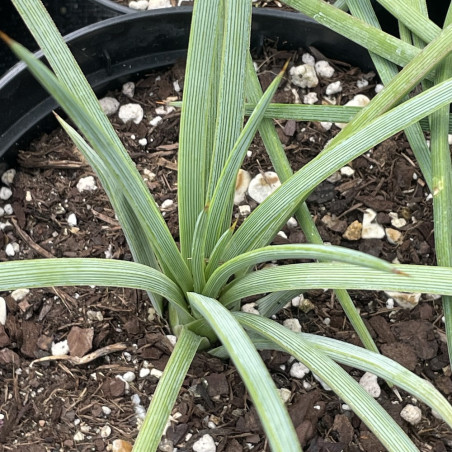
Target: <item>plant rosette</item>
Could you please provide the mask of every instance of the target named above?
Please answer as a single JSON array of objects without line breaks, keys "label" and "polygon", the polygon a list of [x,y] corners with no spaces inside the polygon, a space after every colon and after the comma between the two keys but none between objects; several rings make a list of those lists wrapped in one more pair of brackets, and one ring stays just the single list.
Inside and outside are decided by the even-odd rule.
[{"label": "plant rosette", "polygon": [[[448,297],[452,295],[452,274],[447,254],[438,253],[439,266],[394,265],[353,250],[323,245],[304,201],[317,185],[354,159],[397,132],[405,130],[428,186],[433,189],[435,216],[444,212],[447,204],[449,160],[445,157],[449,119],[448,105],[452,98],[452,83],[447,78],[447,64],[443,63],[452,49],[452,30],[441,31],[419,12],[408,11],[403,0],[392,2],[395,15],[430,45],[417,47],[392,37],[324,2],[292,0],[286,3],[367,45],[368,50],[383,57],[376,63],[386,87],[367,106],[350,117],[350,109],[338,108],[333,122],[349,123],[317,156],[293,175],[269,116],[272,98],[282,78],[288,62],[263,94],[249,55],[251,3],[197,1],[193,14],[182,107],[178,161],[179,249],[170,233],[160,211],[62,40],[54,34],[45,44],[54,75],[22,47],[3,36],[6,41],[56,99],[80,131],[57,118],[94,170],[108,195],[124,233],[135,262],[100,259],[64,258],[1,263],[2,290],[32,287],[89,285],[126,287],[146,290],[157,314],[165,315],[178,339],[155,392],[133,449],[156,450],[184,377],[197,350],[221,342],[223,348],[217,352],[230,356],[243,380],[273,451],[300,450],[299,441],[282,400],[255,347],[287,351],[314,373],[325,384],[336,392],[389,450],[418,450],[405,433],[369,393],[337,364],[345,364],[372,373],[405,390],[432,407],[445,422],[452,426],[452,407],[432,385],[391,360],[376,353],[374,344],[345,289],[357,289],[437,293]],[[303,289],[331,287],[367,349],[296,333],[267,318]],[[231,217],[237,172],[258,129],[281,183],[235,230]],[[268,245],[291,216],[295,214],[310,244],[279,246]],[[297,105],[275,105],[271,117],[300,118],[309,113],[309,119],[332,118],[332,108]],[[38,36],[39,29],[53,29],[43,7],[27,0],[13,0],[30,8],[22,13],[43,47],[45,36]],[[239,312],[241,298],[268,293],[257,301],[260,316]],[[426,145],[419,120],[432,114],[432,158],[426,154]],[[302,263],[252,270],[259,263],[288,259],[316,259],[321,263]],[[292,71],[302,83],[313,84],[312,68]],[[408,100],[403,97],[425,78],[427,90]],[[438,218],[439,244],[448,246],[440,214]],[[372,22],[370,17],[350,0],[351,12]],[[449,312],[445,303],[446,332],[448,336]],[[247,106],[249,121],[242,125]],[[406,66],[399,73],[395,65]],[[365,379],[371,385],[375,377]]]}]

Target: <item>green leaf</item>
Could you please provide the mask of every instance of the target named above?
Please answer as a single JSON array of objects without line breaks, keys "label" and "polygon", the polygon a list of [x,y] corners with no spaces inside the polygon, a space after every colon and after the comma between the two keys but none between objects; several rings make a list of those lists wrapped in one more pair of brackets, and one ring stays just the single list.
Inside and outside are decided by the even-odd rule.
[{"label": "green leaf", "polygon": [[[349,374],[318,348],[304,340],[303,336],[293,332],[273,321],[254,315],[238,313],[233,315],[243,325],[270,340],[289,353],[305,365],[347,403],[384,445],[390,451],[398,452],[403,451],[419,451],[405,433],[391,417]],[[378,359],[379,355],[368,351],[366,352]]]},{"label": "green leaf", "polygon": [[231,276],[251,266],[268,261],[292,259],[302,259],[331,260],[348,263],[360,266],[372,268],[378,270],[397,273],[396,267],[382,260],[370,255],[342,247],[327,245],[306,244],[285,245],[269,246],[250,251],[228,261],[217,269],[212,275],[204,288],[203,295],[216,298]]},{"label": "green leaf", "polygon": [[233,305],[236,301],[249,296],[263,293],[297,289],[301,291],[309,289],[351,289],[431,293],[445,295],[452,295],[452,268],[411,265],[396,265],[405,275],[399,275],[347,264],[327,263],[310,263],[308,264],[294,264],[265,269],[256,271],[234,281],[227,285],[220,299],[225,306]]},{"label": "green leaf", "polygon": [[155,391],[144,421],[133,448],[134,452],[142,452],[157,451],[163,432],[175,403],[180,389],[193,359],[201,342],[201,338],[187,329],[183,328]]},{"label": "green leaf", "polygon": [[185,77],[184,81],[183,106],[181,116],[178,157],[178,202],[181,251],[185,260],[191,257],[193,235],[198,216],[202,211],[206,202],[206,188],[210,170],[209,159],[211,152],[211,143],[210,134],[216,122],[212,118],[212,110],[216,110],[216,100],[217,93],[210,91],[206,97],[206,86],[210,86],[215,75],[214,65],[216,61],[216,55],[220,50],[222,30],[220,8],[220,0],[198,0],[194,7],[192,19]]},{"label": "green leaf", "polygon": [[199,311],[212,327],[227,350],[247,388],[267,436],[272,451],[277,452],[301,451],[301,449],[293,425],[274,384],[261,358],[243,329],[227,310],[215,300],[189,292],[188,297],[190,303]]}]

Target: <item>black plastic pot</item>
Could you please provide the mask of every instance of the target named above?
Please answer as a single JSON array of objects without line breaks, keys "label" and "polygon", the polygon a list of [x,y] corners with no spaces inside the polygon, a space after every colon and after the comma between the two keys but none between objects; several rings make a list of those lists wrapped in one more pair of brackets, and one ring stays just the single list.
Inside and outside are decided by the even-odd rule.
[{"label": "black plastic pot", "polygon": [[[66,37],[67,42],[92,86],[99,95],[131,79],[136,79],[151,69],[168,66],[185,57],[188,41],[191,16],[191,8],[182,7],[172,9],[160,10],[130,14],[110,19],[89,26]],[[0,157],[7,159],[14,159],[17,149],[26,145],[34,138],[56,126],[56,122],[50,112],[58,107],[53,99],[43,90],[30,74],[23,63],[19,63],[0,80],[0,105],[5,106],[0,113]],[[345,61],[365,69],[371,68],[371,62],[366,50],[359,46],[300,14],[270,10],[256,9],[253,15],[251,48],[260,50],[267,38],[277,41],[280,49],[295,49],[313,46],[329,57]]]},{"label": "black plastic pot", "polygon": [[[52,17],[61,33],[65,35],[93,23],[123,14],[131,9],[126,8],[108,0],[43,0],[44,5]],[[38,46],[11,2],[11,0],[0,0],[0,29],[32,51],[38,50]],[[0,41],[0,75],[3,74],[15,64],[17,60],[4,43]]]}]

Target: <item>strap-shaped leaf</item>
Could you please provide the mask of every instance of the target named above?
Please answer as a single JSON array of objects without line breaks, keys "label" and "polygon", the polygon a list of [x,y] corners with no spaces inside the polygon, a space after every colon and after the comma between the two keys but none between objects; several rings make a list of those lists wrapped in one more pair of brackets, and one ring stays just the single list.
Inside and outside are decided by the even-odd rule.
[{"label": "strap-shaped leaf", "polygon": [[[367,124],[365,128],[356,130],[344,140],[335,145],[331,143],[322,153],[302,168],[257,207],[239,228],[232,238],[224,258],[229,259],[247,250],[254,249],[269,243],[294,211],[310,192],[314,188],[323,180],[337,170],[375,145],[441,107],[451,102],[452,98],[452,79],[426,91],[393,109]],[[452,51],[452,26],[448,34],[451,40],[450,46]],[[354,123],[350,123],[343,131],[344,132]]]},{"label": "strap-shaped leaf", "polygon": [[201,342],[201,337],[197,335],[185,328],[183,328],[154,393],[143,424],[140,430],[136,441],[133,448],[134,452],[152,452],[157,450],[166,425],[177,398],[178,394],[192,361]]},{"label": "strap-shaped leaf", "polygon": [[108,287],[123,287],[146,290],[163,296],[176,306],[182,317],[189,321],[193,320],[189,312],[182,292],[174,282],[162,273],[152,268],[138,263],[108,259],[86,258],[56,258],[54,259],[41,259],[4,262],[0,264],[0,291],[13,290],[24,287],[31,288],[59,286],[82,286],[94,285]]},{"label": "strap-shaped leaf", "polygon": [[[116,141],[98,122],[87,107],[81,101],[77,92],[70,89],[57,79],[48,69],[20,44],[6,38],[7,42],[18,57],[26,62],[31,72],[38,80],[52,95],[81,130],[102,160],[111,180],[117,179],[115,183],[122,190],[130,206],[142,216],[142,225],[146,227],[146,232],[158,257],[163,259],[162,264],[165,269],[169,269],[174,279],[185,290],[189,290],[192,286],[192,279],[187,266],[183,260],[167,226],[154,200],[145,186],[143,180],[130,159],[124,160],[121,153],[110,151],[118,148]],[[135,234],[131,229],[128,234]],[[108,151],[111,155],[107,156]]]},{"label": "strap-shaped leaf", "polygon": [[277,452],[302,451],[292,423],[266,367],[246,333],[229,311],[222,306],[216,300],[189,292],[188,297],[189,301],[204,317],[216,333],[228,352],[245,384],[260,418],[263,427],[266,433],[272,451]]},{"label": "strap-shaped leaf", "polygon": [[183,94],[184,106],[181,113],[178,159],[178,205],[180,222],[179,226],[180,230],[181,251],[184,259],[191,257],[192,243],[195,226],[198,216],[202,211],[206,202],[206,188],[210,170],[209,164],[212,144],[211,132],[215,127],[215,117],[211,114],[216,112],[217,93],[211,89],[215,75],[216,56],[220,51],[222,28],[220,9],[221,0],[199,0],[194,6],[191,27]]},{"label": "strap-shaped leaf", "polygon": [[230,283],[227,287],[219,300],[226,306],[233,305],[236,301],[245,297],[262,293],[299,289],[301,291],[309,289],[320,289],[324,288],[337,289],[381,290],[390,291],[430,293],[445,295],[452,295],[452,268],[411,265],[400,265],[396,267],[407,275],[398,275],[347,264],[325,263],[309,263],[307,264],[293,264],[260,270],[249,274]]},{"label": "strap-shaped leaf", "polygon": [[314,347],[304,340],[302,336],[291,331],[276,322],[250,314],[239,313],[235,316],[239,322],[270,340],[304,364],[346,402],[385,446],[390,451],[396,452],[405,451],[418,451],[417,447],[413,444],[406,434],[384,409],[349,374],[318,348]]},{"label": "strap-shaped leaf", "polygon": [[397,273],[398,271],[395,266],[373,256],[343,247],[312,244],[294,244],[292,245],[285,245],[269,246],[257,249],[240,255],[228,261],[217,269],[209,279],[203,291],[203,294],[212,298],[216,298],[230,277],[235,274],[251,266],[268,261],[292,259],[302,259],[331,260],[348,263],[361,266],[366,266],[378,270]]}]

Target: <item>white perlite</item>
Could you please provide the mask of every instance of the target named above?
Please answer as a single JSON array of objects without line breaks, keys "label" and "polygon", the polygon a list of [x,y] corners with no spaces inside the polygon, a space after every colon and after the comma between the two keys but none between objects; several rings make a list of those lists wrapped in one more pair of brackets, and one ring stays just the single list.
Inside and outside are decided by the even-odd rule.
[{"label": "white perlite", "polygon": [[3,209],[5,214],[10,215],[12,215],[14,211],[13,212],[13,208],[11,204],[6,204]]},{"label": "white perlite", "polygon": [[133,9],[140,10],[146,10],[148,7],[148,1],[146,0],[138,0],[136,1],[130,1],[128,6]]},{"label": "white perlite", "polygon": [[120,106],[120,104],[118,100],[112,97],[105,97],[99,100],[99,102],[100,106],[104,113],[108,116],[115,114],[118,110]]},{"label": "white perlite", "polygon": [[302,64],[304,65],[295,66],[290,69],[289,73],[289,77],[290,81],[293,85],[298,86],[302,88],[310,88],[318,86],[319,81],[314,67],[308,64]]},{"label": "white perlite", "polygon": [[92,176],[86,176],[88,177],[81,178],[78,182],[76,187],[79,192],[88,191],[93,191],[97,189],[97,188],[94,177]]},{"label": "white perlite", "polygon": [[364,79],[359,79],[361,80],[358,80],[356,84],[359,89],[363,88],[367,86],[368,86],[369,82],[368,81]]},{"label": "white perlite", "polygon": [[51,349],[51,354],[54,356],[68,355],[69,353],[69,346],[67,340],[65,340],[56,343],[52,342]]},{"label": "white perlite", "polygon": [[355,172],[355,170],[349,166],[345,166],[340,169],[340,174],[344,176],[351,177]]},{"label": "white perlite", "polygon": [[262,174],[259,174],[251,180],[248,189],[248,193],[250,197],[260,204],[272,193],[281,185],[278,175],[274,172],[269,171]]},{"label": "white perlite", "polygon": [[161,123],[163,120],[164,119],[160,116],[156,116],[156,117],[152,119],[149,123],[150,125],[154,127]]},{"label": "white perlite", "polygon": [[234,204],[238,205],[245,200],[245,195],[250,183],[251,179],[250,173],[247,170],[239,169],[237,176],[234,197]]},{"label": "white perlite", "polygon": [[175,107],[171,106],[163,106],[155,108],[155,111],[157,115],[164,116],[169,114],[175,111]]},{"label": "white perlite", "polygon": [[2,297],[0,297],[0,323],[1,325],[5,325],[7,316],[6,302],[4,298]]},{"label": "white perlite", "polygon": [[149,0],[149,3],[148,10],[156,9],[161,8],[167,8],[172,6],[170,0]]},{"label": "white perlite", "polygon": [[122,120],[123,124],[132,121],[136,124],[138,124],[142,121],[144,114],[143,108],[138,104],[134,103],[130,103],[121,106],[118,113],[118,117]]},{"label": "white perlite", "polygon": [[8,200],[12,195],[12,192],[10,188],[6,187],[1,187],[0,190],[0,199],[4,200]]},{"label": "white perlite", "polygon": [[409,404],[407,404],[402,410],[400,413],[401,418],[413,425],[417,424],[421,421],[422,417],[422,412],[420,408],[416,406]]},{"label": "white perlite", "polygon": [[327,96],[333,95],[338,93],[342,91],[342,86],[340,81],[335,82],[331,83],[330,83],[327,87],[325,92]]},{"label": "white perlite", "polygon": [[135,380],[136,376],[134,372],[128,371],[122,375],[122,378],[124,381],[129,383]]},{"label": "white perlite", "polygon": [[377,215],[377,213],[371,209],[366,209],[363,217],[361,238],[366,239],[373,239],[371,238],[380,239],[385,237],[385,231],[383,227],[375,221],[374,221]]},{"label": "white perlite", "polygon": [[[356,95],[355,95],[353,99],[346,103],[345,106],[365,107],[370,101],[370,100],[367,96],[360,94]],[[342,129],[348,124],[344,123],[335,123],[335,125],[341,129]]]},{"label": "white perlite", "polygon": [[16,174],[16,170],[14,169],[9,169],[3,173],[1,177],[1,181],[6,185],[10,186],[13,182]]},{"label": "white perlite", "polygon": [[321,127],[326,131],[329,131],[331,128],[333,124],[334,123],[328,122],[320,122]]},{"label": "white perlite", "polygon": [[138,394],[131,395],[131,399],[136,416],[139,421],[143,421],[145,417],[146,413],[146,409],[141,404],[140,398]]},{"label": "white perlite", "polygon": [[315,69],[317,73],[318,76],[325,78],[331,78],[334,74],[335,70],[334,69],[327,61],[321,60],[316,63],[315,64]]},{"label": "white perlite", "polygon": [[303,364],[299,362],[295,362],[292,366],[290,370],[290,376],[299,379],[303,379],[306,375],[310,373],[310,370]]},{"label": "white perlite", "polygon": [[216,446],[213,437],[207,434],[205,434],[198,440],[193,444],[193,451],[196,452],[216,452]]},{"label": "white perlite", "polygon": [[127,96],[127,97],[132,98],[134,97],[135,89],[135,84],[132,82],[127,82],[123,84],[122,89],[122,93]]},{"label": "white perlite", "polygon": [[104,425],[100,430],[100,434],[101,438],[107,438],[111,435],[111,431],[112,431],[110,426],[108,425]]},{"label": "white perlite", "polygon": [[287,319],[283,321],[283,326],[294,332],[299,333],[301,332],[301,325],[298,319]]},{"label": "white perlite", "polygon": [[251,209],[250,205],[244,204],[246,205],[241,205],[237,208],[239,208],[239,212],[240,216],[245,217],[251,214]]},{"label": "white perlite", "polygon": [[292,394],[290,390],[286,388],[279,388],[278,390],[281,400],[285,403],[287,403],[289,401]]},{"label": "white perlite", "polygon": [[148,142],[146,138],[142,138],[138,140],[138,143],[142,146],[146,146]]},{"label": "white perlite", "polygon": [[310,92],[303,96],[303,103],[305,104],[312,105],[318,102],[318,98],[317,93],[313,92]]},{"label": "white perlite", "polygon": [[302,56],[302,61],[305,65],[306,64],[313,66],[315,65],[315,60],[314,56],[308,53],[304,53]]},{"label": "white perlite", "polygon": [[30,290],[26,288],[15,289],[11,294],[11,298],[12,297],[14,301],[18,302],[23,300],[30,292]]},{"label": "white perlite", "polygon": [[67,218],[67,222],[70,227],[73,227],[77,225],[77,218],[75,214],[74,213],[70,213]]},{"label": "white perlite", "polygon": [[377,381],[378,377],[370,372],[366,372],[361,378],[358,383],[366,390],[366,392],[374,398],[378,398],[379,397],[381,393],[381,389]]},{"label": "white perlite", "polygon": [[5,248],[5,252],[8,257],[14,257],[15,255],[15,251],[14,247],[12,243],[8,243]]}]

